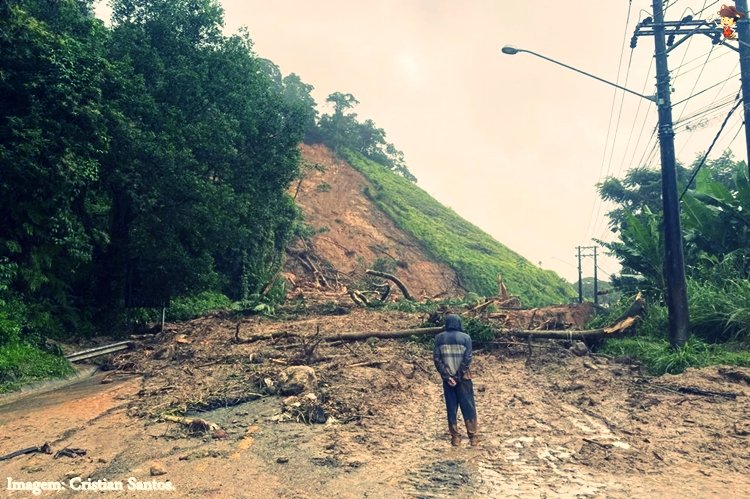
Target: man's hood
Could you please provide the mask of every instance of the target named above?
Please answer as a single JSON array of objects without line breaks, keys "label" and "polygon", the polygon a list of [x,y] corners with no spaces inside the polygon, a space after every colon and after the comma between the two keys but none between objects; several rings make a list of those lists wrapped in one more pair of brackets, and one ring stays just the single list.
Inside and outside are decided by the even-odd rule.
[{"label": "man's hood", "polygon": [[450,314],[446,316],[445,330],[458,331],[463,331],[462,327],[462,323],[460,317],[454,314]]}]

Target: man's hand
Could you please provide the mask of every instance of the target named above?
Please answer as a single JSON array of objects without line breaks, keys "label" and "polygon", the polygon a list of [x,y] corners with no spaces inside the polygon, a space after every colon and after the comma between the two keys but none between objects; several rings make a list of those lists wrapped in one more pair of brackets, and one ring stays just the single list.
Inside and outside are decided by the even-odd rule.
[{"label": "man's hand", "polygon": [[455,387],[457,384],[456,380],[452,377],[449,377],[447,381],[447,382],[451,387]]}]

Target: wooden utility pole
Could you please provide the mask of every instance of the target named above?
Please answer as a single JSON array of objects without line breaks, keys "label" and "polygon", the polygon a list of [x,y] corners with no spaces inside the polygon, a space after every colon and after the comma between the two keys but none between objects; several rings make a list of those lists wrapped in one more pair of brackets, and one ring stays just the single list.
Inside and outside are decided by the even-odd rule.
[{"label": "wooden utility pole", "polygon": [[746,150],[748,155],[748,159],[747,163],[750,176],[750,128],[746,125],[750,120],[750,18],[748,18],[748,4],[747,0],[735,0],[735,6],[744,16],[737,21],[737,33],[739,41],[740,69],[744,115],[746,144]]},{"label": "wooden utility pole", "polygon": [[578,296],[579,294],[578,302],[583,304],[583,298],[582,275],[582,263],[581,246],[577,246],[578,269]]},{"label": "wooden utility pole", "polygon": [[[673,22],[664,22],[663,0],[652,0],[653,18],[644,19],[637,27],[630,45],[634,47],[639,36],[653,36],[655,41],[656,82],[658,115],[658,135],[660,148],[664,237],[664,260],[666,287],[666,303],[668,311],[668,324],[670,343],[673,347],[679,347],[685,344],[689,336],[689,321],[682,237],[680,223],[680,209],[676,178],[674,135],[670,91],[670,79],[667,58],[668,53],[694,34],[703,34],[711,38],[715,44],[720,42],[721,32],[716,25],[703,20],[695,20],[688,18]],[[671,40],[674,35],[685,35],[675,43],[667,50],[666,33],[668,27]]]},{"label": "wooden utility pole", "polygon": [[674,135],[670,94],[670,79],[667,58],[665,32],[662,0],[653,0],[655,53],[657,88],[657,97],[661,166],[664,237],[665,250],[666,298],[668,313],[670,343],[674,347],[682,347],[689,337],[689,323],[682,236],[680,222],[680,210],[676,178]]}]

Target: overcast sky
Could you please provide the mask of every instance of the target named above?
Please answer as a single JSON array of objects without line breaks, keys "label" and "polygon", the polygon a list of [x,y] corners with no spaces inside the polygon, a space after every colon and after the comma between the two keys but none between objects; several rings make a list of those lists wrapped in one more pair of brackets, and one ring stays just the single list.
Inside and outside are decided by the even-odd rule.
[{"label": "overcast sky", "polygon": [[[658,116],[652,103],[528,54],[502,55],[500,49],[505,43],[532,50],[646,94],[654,93],[653,38],[641,37],[632,52],[628,44],[638,21],[651,13],[651,0],[634,0],[630,8],[627,0],[530,1],[482,0],[272,0],[222,0],[228,34],[246,25],[259,56],[273,60],[285,74],[294,72],[312,86],[321,112],[329,111],[323,101],[333,91],[351,92],[361,103],[355,110],[362,119],[371,118],[387,132],[387,139],[403,150],[409,167],[426,191],[524,257],[572,281],[577,279],[575,246],[593,244],[592,238],[611,238],[594,185],[608,174],[619,176],[636,164],[660,165],[653,131]],[[739,88],[738,67],[738,55],[724,46],[712,46],[709,38],[696,36],[670,53],[669,61],[673,79],[672,102],[677,102],[716,84],[720,84],[673,108],[675,120],[688,118],[693,112],[728,101],[727,105],[676,128],[677,158],[688,164],[711,143]],[[716,13],[721,2],[698,0],[673,0],[667,8],[666,20],[679,20],[690,8],[704,19]],[[731,146],[737,158],[746,158],[740,112],[731,118],[711,157]],[[615,260],[600,258],[601,271],[612,273],[618,269]],[[584,276],[593,275],[593,261],[584,261]]]}]

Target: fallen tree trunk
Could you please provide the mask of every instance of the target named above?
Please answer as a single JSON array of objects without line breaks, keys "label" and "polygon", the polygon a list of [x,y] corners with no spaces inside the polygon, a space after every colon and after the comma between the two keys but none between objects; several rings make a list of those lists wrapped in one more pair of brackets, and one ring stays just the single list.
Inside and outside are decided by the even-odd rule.
[{"label": "fallen tree trunk", "polygon": [[508,336],[524,338],[553,339],[563,340],[584,339],[595,339],[618,336],[633,332],[636,325],[639,319],[638,317],[629,317],[616,324],[605,328],[589,330],[544,330],[496,331],[496,336]]},{"label": "fallen tree trunk", "polygon": [[12,452],[6,455],[0,456],[0,461],[10,460],[11,459],[18,456],[33,453],[42,453],[51,454],[52,450],[49,444],[46,441],[43,445],[31,447]]},{"label": "fallen tree trunk", "polygon": [[[601,339],[633,333],[640,319],[640,315],[636,315],[623,318],[613,325],[599,329],[587,330],[494,330],[495,336],[499,338],[509,337],[567,340],[580,339],[584,340]],[[369,338],[376,338],[387,339],[429,334],[436,334],[443,331],[444,327],[431,327],[389,331],[361,332],[349,332],[316,336],[318,340],[327,342],[334,341],[350,341],[365,340]],[[240,338],[240,324],[237,323],[234,341],[238,343],[247,343],[267,339],[277,339],[281,337],[304,337],[305,335],[286,332],[279,332],[268,335],[256,335],[246,338]],[[642,313],[643,306],[630,308],[637,313]],[[640,293],[635,302],[642,301]],[[366,271],[376,276],[382,273],[374,274],[375,271]]]},{"label": "fallen tree trunk", "polygon": [[415,335],[436,334],[444,331],[444,327],[432,327],[428,328],[420,328],[392,331],[360,332],[349,332],[327,335],[322,337],[322,341],[350,341],[365,340],[369,338],[376,338],[385,339],[406,337]]},{"label": "fallen tree trunk", "polygon": [[[496,330],[495,335],[500,338],[504,336],[528,338],[569,340],[574,339],[591,339],[618,336],[629,332],[636,326],[637,318],[628,318],[613,326],[606,328],[591,330],[548,331],[542,330],[510,330],[506,331]],[[389,339],[423,335],[434,335],[444,331],[444,327],[430,327],[428,328],[417,328],[393,331],[355,332],[348,332],[325,335],[318,338],[327,342],[334,341],[356,341],[371,338]],[[283,332],[265,336],[258,335],[245,338],[239,338],[235,334],[235,341],[242,342],[251,342],[266,339],[276,339],[280,337],[297,337],[306,335]]]},{"label": "fallen tree trunk", "polygon": [[365,271],[367,274],[372,275],[386,279],[390,280],[398,286],[401,291],[403,295],[407,300],[414,301],[414,299],[406,287],[403,282],[393,275],[387,273],[369,269]]}]

